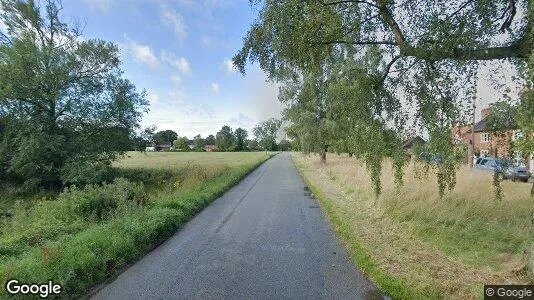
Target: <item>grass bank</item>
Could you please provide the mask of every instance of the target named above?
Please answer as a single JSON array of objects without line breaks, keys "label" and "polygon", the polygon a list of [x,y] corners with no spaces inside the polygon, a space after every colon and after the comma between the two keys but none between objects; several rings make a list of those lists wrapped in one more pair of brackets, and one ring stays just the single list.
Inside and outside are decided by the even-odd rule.
[{"label": "grass bank", "polygon": [[370,180],[364,165],[353,157],[330,155],[326,165],[321,165],[317,157],[306,157],[296,153],[293,158],[301,173],[324,207],[339,235],[346,243],[355,261],[385,292],[398,299],[444,298],[460,299],[481,298],[483,284],[524,284],[533,282],[526,271],[527,253],[532,242],[531,220],[532,204],[529,184],[503,182],[504,201],[498,202],[493,199],[492,179],[490,175],[477,173],[464,167],[459,170],[457,187],[441,199],[438,194],[436,177],[430,173],[426,176],[414,176],[420,168],[413,165],[408,166],[405,173],[405,185],[399,189],[395,186],[390,166],[386,163],[382,177],[384,193],[378,198],[374,197]]},{"label": "grass bank", "polygon": [[[0,224],[0,281],[4,287],[7,280],[14,278],[21,282],[34,283],[53,281],[63,286],[62,296],[76,297],[82,295],[95,285],[113,276],[129,263],[138,259],[172,235],[186,222],[266,160],[273,155],[264,153],[193,153],[153,153],[147,154],[129,153],[129,157],[117,163],[117,179],[112,183],[99,186],[89,186],[82,189],[71,188],[52,199],[48,198],[37,201],[30,205],[26,203],[15,204],[11,216]],[[2,289],[0,296],[4,296],[6,291]]]}]

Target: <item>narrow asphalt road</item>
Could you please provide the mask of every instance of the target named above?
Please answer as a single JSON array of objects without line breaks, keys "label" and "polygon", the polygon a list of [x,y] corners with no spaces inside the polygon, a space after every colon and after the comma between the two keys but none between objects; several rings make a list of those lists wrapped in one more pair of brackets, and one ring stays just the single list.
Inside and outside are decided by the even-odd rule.
[{"label": "narrow asphalt road", "polygon": [[316,201],[305,190],[305,185],[294,166],[288,154],[279,154],[255,170],[240,183],[214,202],[186,225],[175,235],[135,264],[98,292],[93,299],[286,299],[376,299],[378,295],[376,288],[353,264],[345,250],[336,239],[332,230]]}]

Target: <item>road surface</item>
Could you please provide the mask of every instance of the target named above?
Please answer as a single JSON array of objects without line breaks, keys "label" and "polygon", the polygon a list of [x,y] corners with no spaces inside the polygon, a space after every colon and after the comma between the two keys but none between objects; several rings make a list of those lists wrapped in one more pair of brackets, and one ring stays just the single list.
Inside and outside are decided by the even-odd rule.
[{"label": "road surface", "polygon": [[298,299],[376,299],[381,297],[376,288],[353,264],[345,250],[336,239],[329,223],[325,218],[316,200],[310,197],[288,154],[280,154],[265,163],[195,217],[176,234],[127,270],[94,295],[94,299]]}]

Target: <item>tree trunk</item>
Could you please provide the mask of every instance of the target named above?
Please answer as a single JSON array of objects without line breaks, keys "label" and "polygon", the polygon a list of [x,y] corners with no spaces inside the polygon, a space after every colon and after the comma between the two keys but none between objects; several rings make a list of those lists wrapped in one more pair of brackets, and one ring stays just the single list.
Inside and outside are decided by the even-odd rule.
[{"label": "tree trunk", "polygon": [[326,153],[324,150],[322,153],[321,151],[321,156],[320,160],[321,158],[321,163],[326,163]]},{"label": "tree trunk", "polygon": [[321,163],[326,163],[326,158],[327,148],[328,150],[327,146],[324,146],[324,147],[320,154],[321,156]]}]

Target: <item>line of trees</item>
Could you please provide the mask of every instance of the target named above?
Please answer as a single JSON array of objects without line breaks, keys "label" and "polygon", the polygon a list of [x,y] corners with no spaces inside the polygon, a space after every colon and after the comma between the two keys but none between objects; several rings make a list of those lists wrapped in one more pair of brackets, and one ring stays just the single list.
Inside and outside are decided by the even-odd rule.
[{"label": "line of trees", "polygon": [[220,151],[224,152],[237,151],[288,151],[293,148],[293,144],[285,138],[277,142],[277,135],[281,126],[281,120],[271,118],[255,126],[253,130],[253,138],[249,139],[248,131],[240,127],[234,130],[229,126],[225,125],[214,135],[203,138],[200,134],[195,136],[192,141],[185,137],[179,137],[175,131],[167,130],[155,132],[155,127],[150,127],[143,130],[136,135],[132,137],[130,149],[138,151],[143,151],[148,147],[157,147],[163,145],[172,145],[172,150],[177,151],[206,151],[206,146],[213,145],[217,147],[213,149],[209,151]]},{"label": "line of trees", "polygon": [[506,62],[516,67],[519,82],[523,83],[518,110],[518,125],[527,138],[518,146],[526,153],[534,153],[533,133],[534,39],[534,1],[528,0],[423,1],[402,0],[398,1],[377,0],[359,1],[312,1],[290,0],[274,1],[261,0],[252,2],[257,7],[258,17],[249,30],[240,51],[233,57],[233,62],[242,73],[250,62],[257,62],[270,78],[281,86],[279,98],[285,106],[284,116],[291,124],[287,131],[303,151],[317,153],[326,161],[326,151],[331,149],[352,153],[365,161],[375,187],[375,193],[380,194],[382,165],[384,158],[390,157],[394,159],[396,182],[402,183],[402,169],[405,165],[401,140],[415,130],[427,132],[430,140],[425,146],[427,152],[437,154],[445,158],[443,163],[432,167],[437,174],[440,194],[455,186],[456,154],[451,139],[451,131],[454,124],[466,122],[472,114],[476,97],[479,67]]}]

